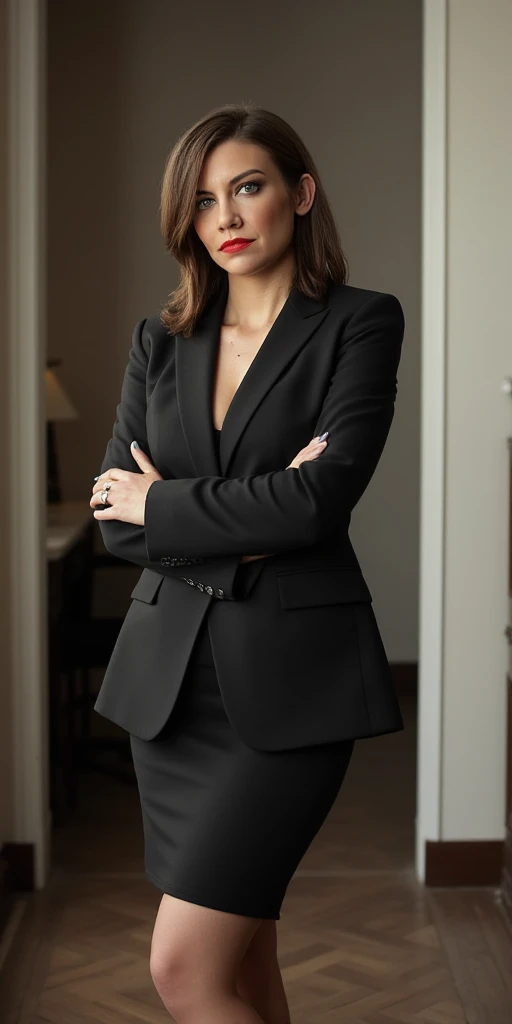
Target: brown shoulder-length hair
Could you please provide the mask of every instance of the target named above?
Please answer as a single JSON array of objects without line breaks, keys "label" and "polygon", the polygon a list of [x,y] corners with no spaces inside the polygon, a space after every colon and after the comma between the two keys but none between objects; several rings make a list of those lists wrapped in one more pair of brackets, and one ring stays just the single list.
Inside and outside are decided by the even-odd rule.
[{"label": "brown shoulder-length hair", "polygon": [[290,190],[296,187],[302,174],[309,173],[315,179],[316,191],[311,209],[304,216],[296,216],[293,240],[296,269],[293,282],[306,296],[323,299],[330,283],[344,284],[348,278],[348,263],[342,249],[335,221],[313,159],[299,136],[289,124],[275,113],[248,103],[223,105],[212,110],[194,124],[178,139],[167,159],[161,187],[161,230],[167,251],[173,255],[180,266],[181,278],[179,285],[169,296],[159,318],[171,334],[181,333],[188,338],[207,304],[227,277],[227,273],[213,261],[197,234],[193,224],[196,211],[196,192],[204,159],[220,143],[232,139],[251,142],[264,148],[273,160]]}]

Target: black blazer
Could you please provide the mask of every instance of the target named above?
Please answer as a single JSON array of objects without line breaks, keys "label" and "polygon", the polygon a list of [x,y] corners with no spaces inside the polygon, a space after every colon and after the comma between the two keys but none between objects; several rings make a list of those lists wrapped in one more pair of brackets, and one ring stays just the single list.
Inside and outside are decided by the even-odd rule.
[{"label": "black blazer", "polygon": [[[351,514],[375,471],[392,423],[404,326],[403,308],[395,295],[344,285],[331,285],[324,302],[313,300],[294,287],[239,386],[224,419],[217,462],[213,430],[213,385],[220,326],[227,298],[227,278],[199,319],[192,337],[171,336],[156,314],[136,324],[113,429],[101,467],[140,471],[129,449],[135,438],[164,479],[152,482],[146,497],[144,527],[113,520],[98,520],[107,551],[143,567],[104,677],[94,709],[140,738],[152,739],[164,725],[174,705],[201,622],[209,608],[209,629],[219,686],[232,727],[247,744],[261,750],[276,750],[398,731],[404,727],[370,594],[348,535]],[[326,430],[329,443],[317,459],[294,469],[285,469],[299,450]],[[242,554],[270,554],[267,558],[240,564]]]}]

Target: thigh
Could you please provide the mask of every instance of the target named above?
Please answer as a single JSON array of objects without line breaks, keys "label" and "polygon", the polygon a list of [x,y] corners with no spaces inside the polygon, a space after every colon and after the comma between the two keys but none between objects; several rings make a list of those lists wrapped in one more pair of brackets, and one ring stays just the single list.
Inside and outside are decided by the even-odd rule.
[{"label": "thigh", "polygon": [[161,901],[155,923],[151,945],[151,972],[163,978],[172,974],[186,986],[191,982],[195,986],[216,987],[232,986],[235,982],[241,962],[262,920],[217,910],[164,894]]}]

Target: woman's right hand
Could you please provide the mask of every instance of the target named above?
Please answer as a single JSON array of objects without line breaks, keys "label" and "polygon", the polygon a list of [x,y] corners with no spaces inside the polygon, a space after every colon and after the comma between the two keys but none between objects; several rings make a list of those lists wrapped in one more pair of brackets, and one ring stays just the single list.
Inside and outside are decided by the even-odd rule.
[{"label": "woman's right hand", "polygon": [[[318,443],[317,437],[311,440],[306,447],[300,450],[286,469],[293,468],[298,468],[304,461],[314,461],[324,449],[327,444],[327,440]],[[265,557],[270,557],[266,554],[260,554],[256,555],[245,555],[241,557],[241,562],[246,562]]]}]

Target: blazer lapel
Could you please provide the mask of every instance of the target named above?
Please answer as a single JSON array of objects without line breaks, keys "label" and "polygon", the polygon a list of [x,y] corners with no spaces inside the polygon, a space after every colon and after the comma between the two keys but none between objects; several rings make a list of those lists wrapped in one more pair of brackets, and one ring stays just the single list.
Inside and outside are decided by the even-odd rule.
[{"label": "blazer lapel", "polygon": [[202,316],[191,337],[187,339],[178,333],[176,337],[176,390],[179,415],[192,462],[198,476],[216,475],[227,476],[236,446],[244,429],[269,390],[329,313],[328,298],[323,302],[307,297],[294,286],[248,369],[231,402],[225,416],[220,438],[219,461],[216,455],[213,421],[213,389],[220,331],[228,294],[227,277],[220,290]]}]

